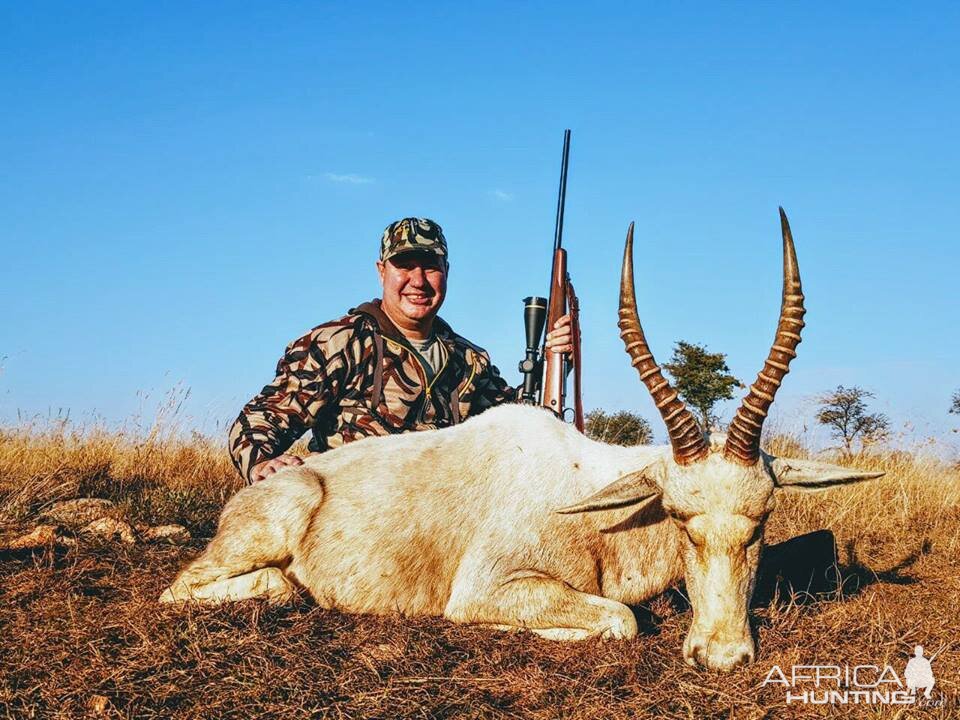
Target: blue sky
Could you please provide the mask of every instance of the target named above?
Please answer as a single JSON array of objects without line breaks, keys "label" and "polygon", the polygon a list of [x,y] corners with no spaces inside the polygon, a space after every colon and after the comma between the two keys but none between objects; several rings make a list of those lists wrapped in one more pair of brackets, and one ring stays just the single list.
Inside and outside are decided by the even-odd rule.
[{"label": "blue sky", "polygon": [[627,224],[636,220],[638,300],[648,337],[661,362],[680,338],[727,353],[734,374],[752,381],[771,342],[780,298],[778,204],[792,220],[808,302],[808,325],[798,359],[775,405],[775,421],[791,428],[812,417],[813,396],[840,383],[863,385],[908,436],[952,439],[960,419],[946,414],[951,392],[960,387],[957,289],[958,248],[960,11],[954,3],[780,3],[489,3],[472,8],[436,3],[3,3],[0,7],[0,297],[0,423],[70,411],[71,417],[121,423],[136,413],[149,415],[168,391],[191,389],[180,416],[185,425],[216,433],[267,380],[286,342],[379,292],[374,269],[380,231],[392,220],[407,215],[431,216],[443,225],[451,248],[450,292],[442,316],[484,348],[512,381],[523,349],[521,298],[546,292],[562,129],[573,129],[565,241],[582,307],[585,405],[638,411],[663,429],[620,344],[615,325],[618,265]]}]

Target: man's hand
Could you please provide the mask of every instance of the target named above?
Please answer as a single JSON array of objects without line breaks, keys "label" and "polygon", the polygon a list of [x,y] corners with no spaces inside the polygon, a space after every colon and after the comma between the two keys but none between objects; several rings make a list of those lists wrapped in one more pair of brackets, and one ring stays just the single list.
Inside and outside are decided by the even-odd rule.
[{"label": "man's hand", "polygon": [[284,454],[270,460],[264,461],[256,465],[251,469],[250,476],[251,481],[255,483],[265,479],[279,470],[286,466],[297,466],[303,464],[303,459],[296,456]]},{"label": "man's hand", "polygon": [[570,315],[566,314],[558,319],[553,328],[547,333],[545,346],[547,350],[554,353],[571,353],[573,350],[573,341]]}]

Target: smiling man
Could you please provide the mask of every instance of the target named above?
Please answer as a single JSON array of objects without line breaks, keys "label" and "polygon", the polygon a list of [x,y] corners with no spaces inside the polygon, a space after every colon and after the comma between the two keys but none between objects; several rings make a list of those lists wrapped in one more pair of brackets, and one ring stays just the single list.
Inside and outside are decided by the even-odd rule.
[{"label": "smiling man", "polygon": [[[320,325],[290,344],[277,366],[276,378],[245,406],[229,432],[229,449],[236,468],[249,483],[263,480],[284,466],[303,462],[285,451],[307,431],[312,431],[311,450],[318,453],[360,438],[451,426],[494,405],[516,401],[516,391],[503,380],[486,352],[453,331],[437,314],[446,295],[449,266],[446,240],[439,225],[426,218],[406,218],[390,224],[383,233],[377,267],[384,297],[359,305],[342,318]],[[547,337],[547,348],[554,353],[572,350],[568,315],[560,319]]]}]

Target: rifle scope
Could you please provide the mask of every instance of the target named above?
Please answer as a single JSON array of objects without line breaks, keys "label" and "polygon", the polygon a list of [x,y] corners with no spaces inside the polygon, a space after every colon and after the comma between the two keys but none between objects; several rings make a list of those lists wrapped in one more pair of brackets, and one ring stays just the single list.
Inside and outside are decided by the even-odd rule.
[{"label": "rifle scope", "polygon": [[540,383],[540,379],[537,372],[540,368],[538,353],[539,346],[545,323],[547,310],[547,298],[532,296],[524,299],[524,319],[526,335],[526,344],[525,359],[519,363],[519,371],[523,374],[524,380],[521,401],[528,404],[536,404],[538,400],[537,395]]}]

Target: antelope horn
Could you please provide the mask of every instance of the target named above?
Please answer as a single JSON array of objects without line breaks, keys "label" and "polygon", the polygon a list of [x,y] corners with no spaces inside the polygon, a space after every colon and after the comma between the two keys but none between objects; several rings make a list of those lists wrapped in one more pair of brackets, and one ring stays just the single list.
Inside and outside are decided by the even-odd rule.
[{"label": "antelope horn", "polygon": [[776,393],[789,369],[789,364],[796,355],[796,347],[801,341],[801,331],[804,326],[803,317],[805,313],[801,283],[793,239],[786,214],[781,206],[780,213],[783,241],[783,279],[782,302],[779,322],[773,344],[763,368],[744,399],[728,429],[724,453],[727,458],[742,465],[750,466],[758,461],[760,453],[760,441],[762,426]]},{"label": "antelope horn", "polygon": [[704,458],[709,454],[709,448],[695,418],[679,398],[678,394],[664,377],[650,350],[638,317],[634,285],[633,258],[633,237],[634,225],[631,221],[627,235],[621,277],[619,316],[618,326],[632,365],[637,368],[641,379],[653,397],[655,403],[665,422],[676,462],[680,465],[688,465]]}]

